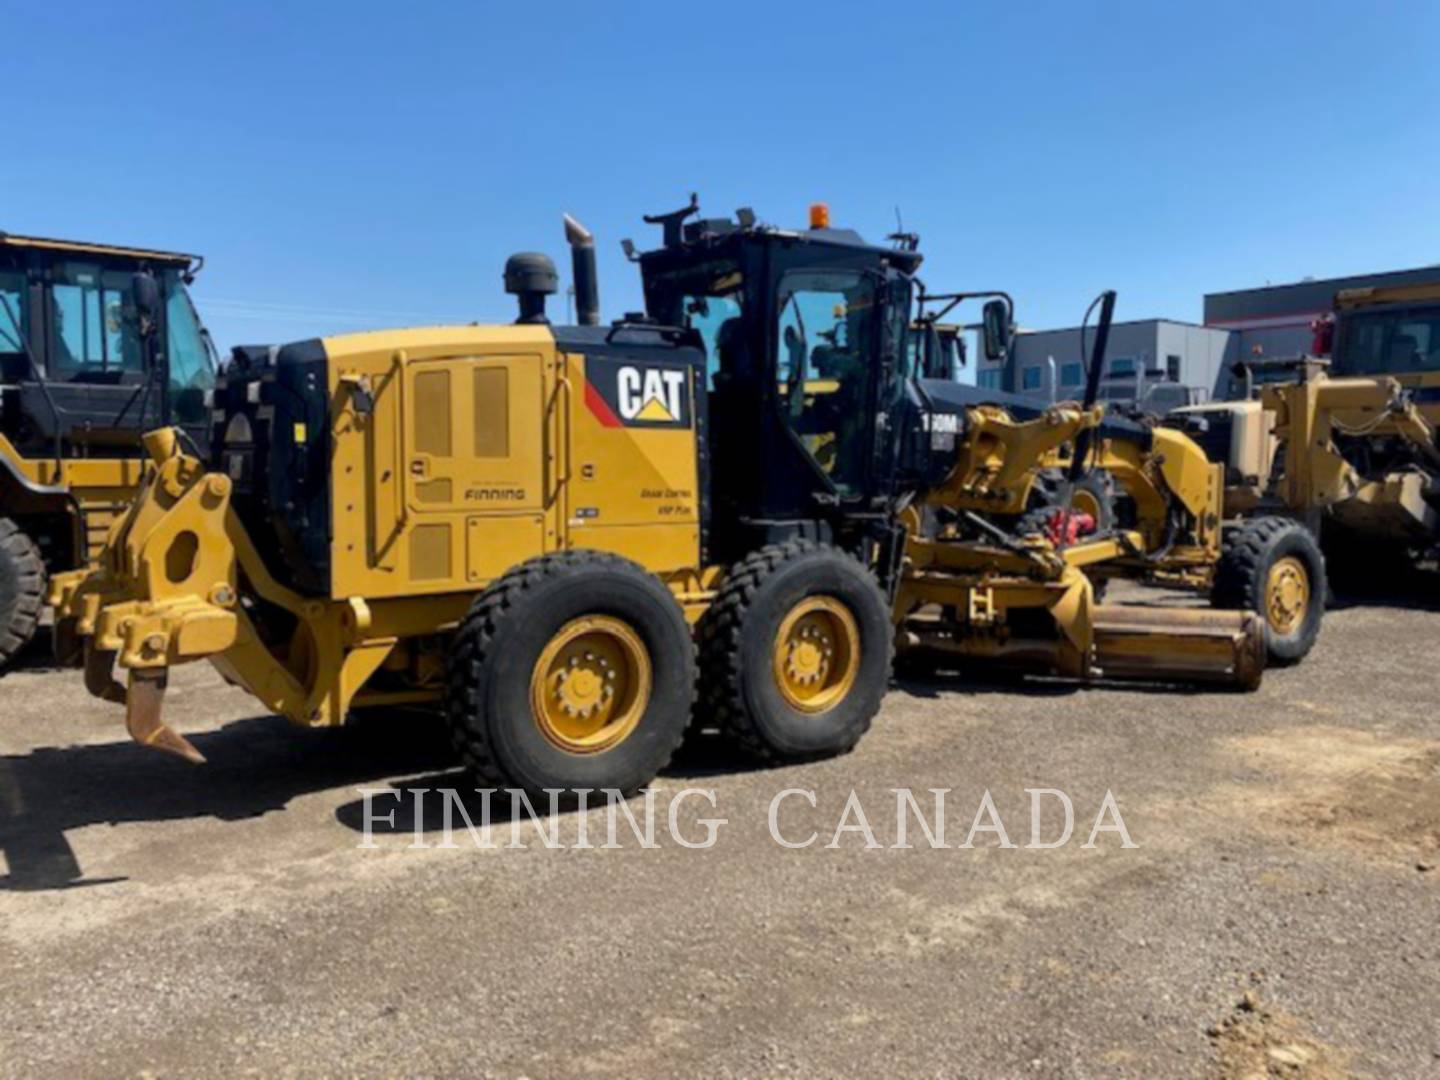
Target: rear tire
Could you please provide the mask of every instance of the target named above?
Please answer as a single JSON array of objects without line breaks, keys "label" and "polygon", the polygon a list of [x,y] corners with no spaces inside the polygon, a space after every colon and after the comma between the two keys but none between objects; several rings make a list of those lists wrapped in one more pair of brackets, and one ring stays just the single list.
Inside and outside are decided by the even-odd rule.
[{"label": "rear tire", "polygon": [[808,761],[850,752],[869,728],[889,683],[894,641],[889,605],[874,577],[861,563],[839,549],[800,539],[759,549],[729,572],[718,596],[699,623],[703,704],[729,737],[755,758],[772,763]]},{"label": "rear tire", "polygon": [[1269,662],[1278,666],[1293,664],[1308,655],[1319,635],[1327,589],[1325,560],[1313,535],[1302,524],[1285,518],[1269,516],[1247,521],[1228,538],[1215,571],[1211,602],[1215,608],[1255,611],[1263,620]]},{"label": "rear tire", "polygon": [[0,670],[4,669],[34,637],[43,607],[46,587],[46,570],[37,544],[11,520],[0,517]]},{"label": "rear tire", "polygon": [[683,739],[692,711],[696,670],[693,640],[679,605],[664,584],[642,567],[618,556],[592,551],[571,551],[534,558],[506,574],[477,597],[458,632],[448,666],[445,711],[455,746],[471,773],[487,785],[521,789],[533,795],[548,789],[618,790],[626,795],[646,785],[666,766]]}]

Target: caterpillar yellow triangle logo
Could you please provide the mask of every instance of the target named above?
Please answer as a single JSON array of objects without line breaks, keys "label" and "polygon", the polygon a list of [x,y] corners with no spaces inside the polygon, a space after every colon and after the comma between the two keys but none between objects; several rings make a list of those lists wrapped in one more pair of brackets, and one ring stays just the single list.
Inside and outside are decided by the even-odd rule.
[{"label": "caterpillar yellow triangle logo", "polygon": [[635,419],[645,421],[674,422],[676,418],[665,406],[658,397],[652,395],[636,415]]}]

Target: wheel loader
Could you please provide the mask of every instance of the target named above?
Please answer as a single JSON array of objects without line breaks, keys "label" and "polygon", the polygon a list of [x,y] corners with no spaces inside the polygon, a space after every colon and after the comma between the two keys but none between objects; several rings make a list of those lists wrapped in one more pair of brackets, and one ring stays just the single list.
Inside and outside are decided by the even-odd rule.
[{"label": "wheel loader", "polygon": [[1345,290],[1337,294],[1332,317],[1317,324],[1313,354],[1290,359],[1247,361],[1236,366],[1247,388],[1244,399],[1178,410],[1167,421],[1193,432],[1226,467],[1226,513],[1242,518],[1261,513],[1280,514],[1302,525],[1323,545],[1333,575],[1356,586],[1381,577],[1401,577],[1420,559],[1436,557],[1440,544],[1440,281],[1425,284]]},{"label": "wheel loader", "polygon": [[[544,309],[559,282],[552,262],[537,254],[512,255],[503,276],[520,309],[515,324],[379,331],[235,352],[216,389],[211,459],[187,453],[171,429],[145,437],[156,468],[130,511],[113,529],[100,568],[55,579],[61,641],[83,656],[89,690],[124,706],[135,739],[199,762],[199,750],[160,718],[168,669],[204,658],[271,709],[302,725],[340,725],[353,710],[440,706],[465,764],[485,783],[529,790],[638,789],[664,767],[697,712],[765,761],[799,761],[850,750],[867,730],[886,690],[895,638],[1077,678],[1133,676],[1254,687],[1264,666],[1259,624],[1244,613],[1106,612],[1077,563],[1114,554],[1114,538],[1058,553],[1042,539],[1020,543],[974,514],[964,532],[935,538],[913,529],[917,497],[958,470],[973,435],[966,410],[933,400],[907,361],[921,255],[910,245],[875,247],[814,208],[808,230],[760,225],[751,211],[705,219],[690,205],[645,219],[663,228],[661,247],[637,254],[647,309],[601,326],[592,235],[568,217],[578,326],[551,326]],[[1069,432],[1093,427],[1094,411],[1054,417]]]},{"label": "wheel loader", "polygon": [[166,422],[184,425],[193,439],[205,439],[209,428],[204,396],[214,382],[211,349],[185,288],[202,265],[198,256],[0,233],[0,670],[29,642],[41,618],[47,573],[80,568],[101,551],[109,528],[137,492],[146,460],[140,436]]}]

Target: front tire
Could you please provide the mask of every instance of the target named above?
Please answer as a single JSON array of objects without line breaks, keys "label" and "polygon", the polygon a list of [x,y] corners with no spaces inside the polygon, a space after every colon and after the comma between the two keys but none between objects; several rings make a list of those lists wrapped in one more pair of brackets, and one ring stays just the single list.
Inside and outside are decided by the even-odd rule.
[{"label": "front tire", "polygon": [[34,637],[43,607],[46,587],[46,571],[40,551],[34,540],[9,519],[0,518],[0,670],[4,669]]},{"label": "front tire", "polygon": [[875,578],[861,563],[839,549],[802,540],[764,547],[731,569],[717,597],[699,623],[703,702],[728,736],[755,758],[772,763],[808,761],[849,752],[869,729],[889,682],[894,637],[888,603]]},{"label": "front tire", "polygon": [[1308,654],[1318,639],[1327,589],[1325,560],[1313,535],[1303,525],[1289,519],[1269,516],[1245,522],[1227,542],[1215,571],[1210,603],[1217,608],[1255,611],[1263,619],[1268,660],[1277,667],[1296,663]]},{"label": "front tire", "polygon": [[641,566],[617,556],[591,551],[570,551],[532,559],[503,576],[478,597],[457,634],[448,672],[445,711],[456,748],[473,775],[487,784],[538,793],[548,789],[617,790],[627,795],[649,783],[668,763],[684,736],[692,710],[695,679],[694,645],[682,611],[667,587]]}]

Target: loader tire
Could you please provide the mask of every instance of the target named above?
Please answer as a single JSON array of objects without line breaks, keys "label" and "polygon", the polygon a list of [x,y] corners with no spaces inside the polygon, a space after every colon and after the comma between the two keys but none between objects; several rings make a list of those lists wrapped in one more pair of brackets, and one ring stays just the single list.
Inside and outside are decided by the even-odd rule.
[{"label": "loader tire", "polygon": [[[1078,479],[1072,488],[1071,505],[1076,509],[1089,514],[1094,518],[1096,532],[1106,532],[1116,527],[1118,492],[1113,475],[1106,469],[1092,468]],[[1065,481],[1065,472],[1059,469],[1046,469],[1041,471],[1032,487],[1029,508],[1017,521],[1016,535],[1025,535],[1021,530],[1035,531],[1036,522],[1043,524],[1045,514],[1057,504]]]},{"label": "loader tire", "polygon": [[1302,524],[1285,518],[1269,516],[1248,521],[1228,536],[1215,572],[1210,601],[1215,608],[1254,611],[1262,617],[1269,663],[1279,666],[1294,664],[1306,656],[1318,638],[1327,590],[1325,561],[1315,537]]},{"label": "loader tire", "polygon": [[572,802],[575,788],[632,793],[650,782],[669,761],[684,738],[693,707],[696,666],[693,640],[679,604],[665,585],[639,565],[615,555],[579,549],[535,558],[505,574],[477,597],[457,633],[447,671],[445,712],[455,746],[468,769],[484,784],[538,794],[553,788],[567,792],[561,801]]},{"label": "loader tire", "polygon": [[716,599],[700,621],[701,707],[742,750],[766,763],[808,761],[850,752],[870,727],[887,687],[895,641],[888,603],[873,575],[858,560],[836,548],[801,539],[761,548],[730,570]]},{"label": "loader tire", "polygon": [[35,542],[11,520],[0,517],[0,672],[4,669],[32,639],[38,626],[46,588],[46,571],[39,549]]}]

